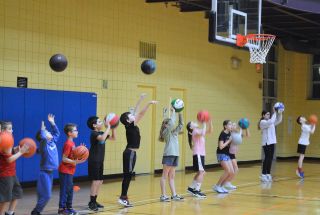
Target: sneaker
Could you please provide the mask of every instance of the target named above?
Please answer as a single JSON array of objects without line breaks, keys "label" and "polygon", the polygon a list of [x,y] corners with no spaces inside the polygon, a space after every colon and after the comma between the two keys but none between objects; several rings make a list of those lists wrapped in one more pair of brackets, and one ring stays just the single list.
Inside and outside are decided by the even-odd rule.
[{"label": "sneaker", "polygon": [[304,177],[304,172],[302,171],[298,171],[300,170],[296,169],[296,174],[299,178],[303,179]]},{"label": "sneaker", "polygon": [[218,193],[225,193],[221,186],[215,185],[213,188],[213,190],[217,192]]},{"label": "sneaker", "polygon": [[31,215],[40,215],[42,214],[34,209],[33,210],[31,213]]},{"label": "sneaker", "polygon": [[194,196],[196,195],[196,190],[190,187],[188,187],[187,190],[187,192]]},{"label": "sneaker", "polygon": [[220,186],[222,191],[225,193],[229,193],[229,191],[225,188],[223,187],[225,186]]},{"label": "sneaker", "polygon": [[196,190],[196,195],[195,196],[199,198],[206,198],[206,195],[205,194],[201,192],[201,190],[197,191]]},{"label": "sneaker", "polygon": [[67,211],[69,215],[79,215],[79,212],[76,211],[72,208],[68,208]]},{"label": "sneaker", "polygon": [[[5,215],[9,215],[9,213],[5,212]],[[15,213],[12,213],[12,215],[15,215]]]},{"label": "sneaker", "polygon": [[58,211],[58,215],[69,215],[68,210],[64,208],[59,208]]},{"label": "sneaker", "polygon": [[164,195],[161,195],[160,198],[160,202],[170,202],[170,198]]},{"label": "sneaker", "polygon": [[269,182],[268,177],[267,179],[267,175],[263,174],[261,174],[260,178],[262,182]]},{"label": "sneaker", "polygon": [[266,175],[268,182],[272,182],[273,180],[271,174],[268,174]]},{"label": "sneaker", "polygon": [[94,202],[89,202],[88,205],[88,209],[92,211],[98,211],[98,208],[96,203]]},{"label": "sneaker", "polygon": [[96,202],[96,206],[99,208],[104,208],[104,205],[99,204],[101,203]]},{"label": "sneaker", "polygon": [[185,198],[181,196],[176,194],[177,195],[171,196],[171,199],[174,201],[181,201]]},{"label": "sneaker", "polygon": [[232,182],[227,182],[224,186],[224,188],[231,190],[234,190],[238,188],[230,183]]},{"label": "sneaker", "polygon": [[120,197],[118,200],[118,203],[124,206],[125,207],[133,207],[132,203],[131,205],[128,199],[127,198],[125,199]]}]

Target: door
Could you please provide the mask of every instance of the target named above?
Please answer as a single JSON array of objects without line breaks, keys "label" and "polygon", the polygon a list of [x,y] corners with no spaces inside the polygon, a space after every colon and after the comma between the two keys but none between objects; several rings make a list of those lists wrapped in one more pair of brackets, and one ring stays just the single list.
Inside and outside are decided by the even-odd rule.
[{"label": "door", "polygon": [[[155,155],[154,157],[155,151],[154,153],[155,147],[155,140],[156,110],[156,105],[151,105],[139,123],[138,126],[140,130],[141,139],[140,148],[137,152],[137,158],[135,170],[136,174],[147,173],[153,173],[154,169]],[[138,85],[138,96],[142,93],[146,93],[147,95],[139,107],[138,112],[142,110],[147,104],[151,100],[156,100],[156,88],[153,86],[142,85]]]}]

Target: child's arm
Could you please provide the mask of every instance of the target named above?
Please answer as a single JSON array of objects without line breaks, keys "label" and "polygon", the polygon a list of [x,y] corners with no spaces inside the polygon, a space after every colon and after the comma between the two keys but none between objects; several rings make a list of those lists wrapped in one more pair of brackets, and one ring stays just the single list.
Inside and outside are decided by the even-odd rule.
[{"label": "child's arm", "polygon": [[246,137],[250,137],[251,135],[249,131],[249,128],[245,129],[245,135]]},{"label": "child's arm", "polygon": [[87,160],[84,159],[80,160],[75,159],[75,160],[69,158],[65,155],[63,153],[63,157],[62,160],[64,163],[68,163],[74,165],[81,164],[79,163],[83,163]]},{"label": "child's arm", "polygon": [[206,134],[208,134],[212,133],[213,129],[212,119],[210,119],[209,124],[209,126],[206,132]]},{"label": "child's arm", "polygon": [[219,142],[219,149],[221,150],[231,143],[232,142],[232,138],[230,136],[229,140],[228,140],[225,142],[224,143],[221,139]]},{"label": "child's arm", "polygon": [[[183,126],[183,118],[181,113],[177,114],[179,115],[179,120],[178,125],[173,131],[174,134],[177,134],[182,130]],[[173,114],[174,115],[175,115],[174,111]]]},{"label": "child's arm", "polygon": [[312,125],[311,126],[311,132],[309,133],[313,134],[315,131],[316,125],[314,124]]},{"label": "child's arm", "polygon": [[136,126],[138,123],[142,118],[151,104],[156,104],[159,102],[157,101],[150,101],[139,113],[138,115],[137,113],[134,123]]},{"label": "child's arm", "polygon": [[108,138],[111,127],[109,121],[106,120],[105,122],[106,128],[105,132],[101,135],[98,135],[97,138],[98,141],[103,142]]},{"label": "child's arm", "polygon": [[115,141],[116,139],[116,130],[115,129],[111,129],[111,136],[107,139]]},{"label": "child's arm", "polygon": [[13,162],[23,155],[24,153],[28,152],[29,148],[30,147],[26,144],[21,147],[19,145],[19,151],[15,154],[11,156],[7,159],[8,164],[9,163]]},{"label": "child's arm", "polygon": [[283,119],[282,115],[282,111],[278,111],[276,115],[276,119],[274,123],[275,125],[276,126],[282,122],[282,117]]},{"label": "child's arm", "polygon": [[137,103],[134,110],[133,115],[135,115],[136,114],[143,99],[145,98],[146,94],[147,93],[142,93],[140,96],[140,98]]},{"label": "child's arm", "polygon": [[55,116],[52,114],[48,114],[48,121],[50,122],[51,126],[51,133],[53,137],[54,142],[57,142],[60,136],[60,133],[58,128],[55,123],[55,118],[54,120]]}]

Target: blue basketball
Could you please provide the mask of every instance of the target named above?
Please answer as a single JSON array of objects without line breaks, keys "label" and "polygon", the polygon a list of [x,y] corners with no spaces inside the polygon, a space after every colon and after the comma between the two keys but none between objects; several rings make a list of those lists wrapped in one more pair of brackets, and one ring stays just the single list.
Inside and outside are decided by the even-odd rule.
[{"label": "blue basketball", "polygon": [[247,129],[248,128],[250,123],[248,122],[250,121],[246,118],[241,118],[238,123],[239,126],[243,129]]},{"label": "blue basketball", "polygon": [[156,69],[156,65],[154,61],[152,60],[146,60],[142,62],[141,67],[142,72],[149,75],[150,74],[154,73]]}]

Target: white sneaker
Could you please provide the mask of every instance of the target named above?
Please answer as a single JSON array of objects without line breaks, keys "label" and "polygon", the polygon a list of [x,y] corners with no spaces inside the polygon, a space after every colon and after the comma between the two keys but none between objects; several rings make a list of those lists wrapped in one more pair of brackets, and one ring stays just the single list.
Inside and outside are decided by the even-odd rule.
[{"label": "white sneaker", "polygon": [[221,186],[221,188],[224,192],[225,193],[229,193],[229,191],[223,186]]},{"label": "white sneaker", "polygon": [[268,182],[269,181],[267,177],[267,175],[263,174],[261,174],[260,178],[262,182]]},{"label": "white sneaker", "polygon": [[170,198],[164,195],[161,195],[160,197],[160,201],[163,202],[170,202]]},{"label": "white sneaker", "polygon": [[215,190],[216,192],[222,194],[220,193],[224,194],[222,193],[228,193],[228,191],[221,186],[215,185],[213,188],[214,192]]},{"label": "white sneaker", "polygon": [[273,181],[272,178],[271,174],[268,174],[266,175],[268,182],[272,182]]},{"label": "white sneaker", "polygon": [[226,182],[224,186],[226,189],[233,190],[237,189],[238,188],[230,183],[232,182],[228,182],[227,183]]},{"label": "white sneaker", "polygon": [[129,200],[127,199],[119,198],[118,201],[118,203],[124,206],[125,207],[133,207],[133,205],[129,203]]}]

